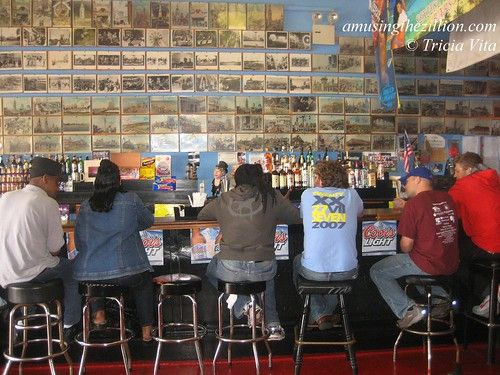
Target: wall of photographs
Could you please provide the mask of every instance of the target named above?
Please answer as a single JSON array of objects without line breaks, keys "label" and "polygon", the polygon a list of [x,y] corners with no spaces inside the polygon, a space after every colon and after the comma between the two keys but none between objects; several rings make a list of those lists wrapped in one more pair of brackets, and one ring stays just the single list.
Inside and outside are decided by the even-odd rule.
[{"label": "wall of photographs", "polygon": [[[292,146],[355,151],[395,151],[398,132],[500,135],[500,57],[493,58],[452,74],[445,74],[446,56],[439,52],[398,50],[394,58],[401,106],[397,112],[384,112],[379,105],[371,38],[339,36],[339,47],[319,47],[311,44],[311,30],[284,31],[286,4],[104,0],[0,0],[0,154],[88,153],[92,150],[170,152],[181,151],[224,151],[276,149]],[[304,10],[304,17],[310,19],[312,10]]]}]

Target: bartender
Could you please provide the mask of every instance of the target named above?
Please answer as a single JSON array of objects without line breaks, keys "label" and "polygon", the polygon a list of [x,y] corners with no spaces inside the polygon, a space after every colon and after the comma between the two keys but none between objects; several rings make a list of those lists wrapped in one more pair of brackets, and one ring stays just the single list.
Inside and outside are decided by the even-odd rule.
[{"label": "bartender", "polygon": [[214,178],[212,181],[212,187],[211,191],[213,197],[218,197],[224,192],[228,191],[230,188],[230,180],[228,176],[228,165],[225,161],[221,161],[215,166],[214,173]]}]

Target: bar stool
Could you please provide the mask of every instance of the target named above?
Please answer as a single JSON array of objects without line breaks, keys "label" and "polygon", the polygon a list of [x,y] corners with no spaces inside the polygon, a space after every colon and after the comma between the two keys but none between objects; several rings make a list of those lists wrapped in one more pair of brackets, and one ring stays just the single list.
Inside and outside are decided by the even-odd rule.
[{"label": "bar stool", "polygon": [[[301,319],[300,330],[297,336],[297,327],[295,327],[295,345],[294,349],[295,375],[299,375],[301,371],[303,352],[303,346],[308,345],[343,345],[347,351],[353,374],[358,374],[356,358],[354,347],[355,340],[350,330],[349,319],[344,296],[352,291],[352,281],[315,281],[306,279],[299,275],[297,283],[297,290],[299,295],[304,298],[303,310]],[[331,294],[336,294],[339,299],[343,323],[345,340],[341,341],[315,341],[305,340],[304,338],[310,311],[310,296],[314,294],[326,295]]]},{"label": "bar stool", "polygon": [[[158,298],[158,304],[157,308],[158,314],[158,337],[153,337],[158,343],[156,358],[154,368],[154,375],[158,373],[162,344],[165,343],[172,343],[176,344],[194,342],[201,374],[204,375],[204,369],[202,355],[200,345],[200,340],[206,335],[206,328],[198,323],[197,303],[194,295],[202,289],[202,282],[200,278],[194,275],[178,273],[159,276],[152,279],[160,288]],[[164,301],[174,297],[178,297],[185,298],[191,301],[193,318],[192,323],[180,322],[164,323],[163,305]],[[192,330],[192,336],[181,338],[173,338],[174,333],[185,333],[181,331],[174,331],[177,329],[187,329]],[[170,332],[171,338],[164,338],[164,332],[166,330],[167,336]]]},{"label": "bar stool", "polygon": [[[59,278],[45,282],[27,282],[11,284],[7,288],[7,300],[14,305],[9,314],[9,334],[8,349],[4,352],[4,356],[8,361],[2,374],[7,375],[13,362],[19,363],[19,373],[22,374],[22,366],[23,362],[48,360],[51,374],[56,374],[54,362],[54,358],[64,355],[72,375],[72,362],[68,352],[69,345],[65,342],[64,337],[62,307],[61,301],[64,295],[63,283]],[[25,357],[28,347],[34,343],[45,343],[47,352],[36,357]],[[46,330],[46,337],[34,339],[28,339],[28,332],[34,330],[42,330]],[[22,342],[16,344],[16,331],[22,332]],[[52,335],[52,327],[57,327],[59,338],[54,339]],[[56,313],[50,313],[50,303],[55,303]],[[15,348],[22,346],[20,355],[16,353]],[[22,309],[21,316],[16,316],[17,311]],[[59,344],[59,349],[54,349],[54,343]],[[42,308],[43,312],[37,312],[36,307]],[[36,311],[28,311],[34,308]]]},{"label": "bar stool", "polygon": [[[89,348],[105,348],[113,346],[121,346],[121,350],[126,373],[128,375],[130,374],[131,366],[131,360],[130,351],[128,343],[132,336],[132,332],[124,327],[125,325],[123,297],[124,287],[109,284],[90,281],[79,283],[79,293],[85,296],[85,303],[83,307],[83,332],[76,335],[75,341],[83,347],[79,370],[79,375],[82,375],[85,371],[85,366],[86,356]],[[102,329],[90,329],[91,316],[90,311],[90,302],[97,298],[104,298],[107,300],[113,301],[117,304],[119,311],[119,327],[106,327]],[[115,339],[111,334],[119,332],[119,337]],[[99,333],[99,341],[93,337],[95,333]]]},{"label": "bar stool", "polygon": [[[215,355],[213,361],[213,370],[215,371],[216,362],[223,342],[228,342],[228,364],[231,365],[231,347],[233,343],[240,344],[252,344],[253,351],[257,375],[260,373],[260,367],[257,349],[257,343],[262,341],[265,343],[268,353],[268,367],[272,368],[272,353],[268,341],[269,334],[265,326],[265,307],[264,296],[266,285],[266,281],[256,282],[229,282],[218,279],[218,289],[221,293],[218,299],[218,328],[215,333],[218,343]],[[257,319],[252,319],[250,328],[251,330],[251,338],[244,338],[238,339],[234,338],[235,328],[248,328],[248,324],[234,324],[234,320],[233,307],[230,308],[229,317],[229,325],[224,327],[224,312],[225,308],[223,298],[224,294],[249,295],[251,300],[251,313],[255,318],[257,296],[260,295],[260,299],[262,303],[262,312],[263,316],[260,329],[260,333],[257,333]]]},{"label": "bar stool", "polygon": [[[424,288],[425,292],[425,297],[416,300],[416,305],[421,308],[425,309],[426,313],[425,325],[417,325],[419,324],[401,330],[395,342],[393,353],[393,362],[396,362],[397,352],[397,348],[405,331],[406,332],[421,336],[424,341],[424,349],[427,343],[427,369],[430,374],[431,369],[432,353],[432,345],[431,338],[436,336],[451,335],[456,348],[456,363],[457,369],[460,365],[460,353],[458,343],[455,336],[454,316],[452,307],[454,303],[450,297],[439,296],[432,293],[432,286],[442,286],[450,296],[450,290],[449,286],[450,280],[450,276],[413,275],[405,277],[405,292],[408,296],[409,286]],[[444,306],[442,304],[446,306],[449,311],[445,316],[433,316],[433,310],[438,305]],[[432,302],[438,300],[438,303]]]},{"label": "bar stool", "polygon": [[[464,348],[467,348],[468,319],[470,319],[488,327],[488,338],[487,361],[488,365],[495,363],[496,328],[500,327],[500,322],[496,309],[498,301],[497,295],[497,291],[499,287],[500,279],[500,260],[481,260],[473,263],[470,267],[471,273],[489,273],[490,279],[490,303],[488,317],[486,318],[476,315],[471,312],[471,307],[466,311],[465,316],[466,316],[464,328]],[[472,285],[472,276],[469,284]]]}]

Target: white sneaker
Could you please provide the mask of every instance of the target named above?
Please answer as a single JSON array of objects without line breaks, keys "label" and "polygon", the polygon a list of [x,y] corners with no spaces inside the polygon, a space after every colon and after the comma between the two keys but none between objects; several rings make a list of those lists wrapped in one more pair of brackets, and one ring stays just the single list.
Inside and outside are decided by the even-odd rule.
[{"label": "white sneaker", "polygon": [[[475,306],[472,308],[472,312],[477,315],[483,317],[488,317],[489,315],[490,303],[490,295],[487,295],[483,300],[480,305]],[[500,303],[500,285],[499,288],[497,292],[497,312],[498,310],[498,303]]]},{"label": "white sneaker", "polygon": [[276,325],[278,326],[274,326],[268,327],[269,335],[268,341],[280,341],[284,339],[285,337],[285,332],[281,325]]}]

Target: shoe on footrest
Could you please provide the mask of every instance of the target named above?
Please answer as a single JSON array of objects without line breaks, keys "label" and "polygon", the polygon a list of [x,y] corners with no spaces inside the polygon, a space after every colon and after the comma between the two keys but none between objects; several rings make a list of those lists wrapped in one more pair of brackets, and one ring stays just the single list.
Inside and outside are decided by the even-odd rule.
[{"label": "shoe on footrest", "polygon": [[284,339],[285,337],[285,332],[281,325],[276,325],[278,326],[270,326],[268,327],[269,335],[268,341],[280,341]]},{"label": "shoe on footrest", "polygon": [[405,329],[415,324],[424,318],[426,314],[424,309],[415,305],[414,306],[407,310],[403,318],[397,321],[397,324],[400,329]]},{"label": "shoe on footrest", "polygon": [[253,315],[252,310],[252,306],[251,302],[247,302],[243,308],[243,314],[247,317],[248,321],[248,323],[247,321],[248,327],[252,327],[254,320],[257,327],[262,324],[263,316],[263,311],[261,307],[256,303],[255,304],[255,318]]}]

